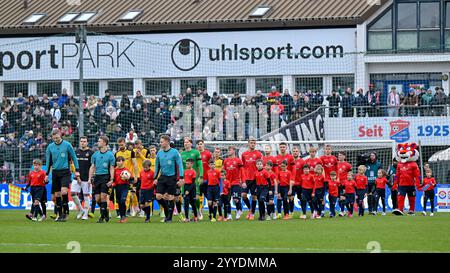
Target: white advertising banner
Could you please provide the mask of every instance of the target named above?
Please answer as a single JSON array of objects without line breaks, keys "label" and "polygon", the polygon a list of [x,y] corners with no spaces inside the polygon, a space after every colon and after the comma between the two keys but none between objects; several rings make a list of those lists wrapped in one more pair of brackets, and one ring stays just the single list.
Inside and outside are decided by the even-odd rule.
[{"label": "white advertising banner", "polygon": [[[330,29],[280,30],[184,33],[117,35],[89,35],[83,52],[85,79],[144,78],[170,77],[272,75],[331,74],[354,74],[354,54],[345,54],[355,52],[355,28],[350,28]],[[22,80],[52,80],[77,79],[80,50],[74,36],[60,37],[53,36],[42,38],[0,38],[0,81]]]},{"label": "white advertising banner", "polygon": [[398,143],[413,142],[417,143],[420,139],[422,145],[450,145],[450,119],[447,117],[424,116],[426,117],[380,117],[358,118],[325,118],[325,140],[394,140]]},{"label": "white advertising banner", "polygon": [[450,184],[446,184],[448,185],[438,185],[437,190],[437,210],[440,212],[450,212]]}]

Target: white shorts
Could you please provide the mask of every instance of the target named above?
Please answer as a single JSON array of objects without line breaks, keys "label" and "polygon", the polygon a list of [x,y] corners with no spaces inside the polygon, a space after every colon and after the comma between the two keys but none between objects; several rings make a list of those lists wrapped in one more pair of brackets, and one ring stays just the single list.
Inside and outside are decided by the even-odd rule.
[{"label": "white shorts", "polygon": [[92,194],[92,187],[91,183],[81,181],[81,185],[79,184],[77,180],[73,180],[71,184],[71,192],[78,193],[80,193],[82,189],[84,195],[91,194]]}]

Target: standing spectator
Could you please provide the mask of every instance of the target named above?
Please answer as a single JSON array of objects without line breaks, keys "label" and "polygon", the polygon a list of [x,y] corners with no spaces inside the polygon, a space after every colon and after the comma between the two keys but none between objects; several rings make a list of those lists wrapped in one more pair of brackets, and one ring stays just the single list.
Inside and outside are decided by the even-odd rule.
[{"label": "standing spectator", "polygon": [[281,96],[281,95],[277,89],[276,86],[272,86],[271,89],[270,93],[268,95],[268,101],[269,99],[272,104],[275,100],[279,100]]},{"label": "standing spectator", "polygon": [[446,115],[445,110],[446,107],[443,105],[446,105],[448,99],[442,88],[438,87],[436,87],[436,92],[431,101],[432,106],[434,111],[434,115],[437,116],[441,116]]},{"label": "standing spectator", "polygon": [[24,97],[23,98],[23,93],[19,92],[18,95],[17,99],[15,101],[16,105],[19,105],[17,106],[25,104],[26,101]]},{"label": "standing spectator", "polygon": [[141,125],[143,121],[144,115],[144,113],[142,109],[141,104],[137,104],[135,110],[133,114],[133,126],[136,131],[141,131]]},{"label": "standing spectator", "polygon": [[398,116],[399,109],[400,103],[400,98],[399,94],[398,94],[395,86],[393,86],[392,85],[391,90],[388,95],[387,102],[388,109],[387,109],[389,118],[390,117],[394,117]]},{"label": "standing spectator", "polygon": [[367,109],[368,111],[368,116],[371,117],[377,117],[381,116],[380,106],[381,104],[381,99],[380,101],[381,96],[381,92],[378,90],[376,91],[373,84],[369,84],[369,89],[366,94],[366,99],[368,106],[371,106]]},{"label": "standing spectator", "polygon": [[58,103],[59,101],[59,99],[57,93],[53,93],[52,97],[50,101],[50,105],[52,106],[55,104],[53,103]]},{"label": "standing spectator", "polygon": [[213,95],[211,99],[211,104],[216,105],[220,105],[221,101],[219,96],[218,96],[217,92],[213,92]]},{"label": "standing spectator", "polygon": [[[106,105],[104,106],[108,106],[110,105],[117,109],[119,105],[115,99],[113,95],[109,95],[109,99]],[[128,101],[128,105],[130,105],[128,96],[124,94],[122,99],[125,99],[125,102]]]},{"label": "standing spectator", "polygon": [[339,104],[341,100],[341,99],[337,92],[333,88],[331,96],[330,94],[326,99],[329,103],[329,117],[339,117]]},{"label": "standing spectator", "polygon": [[359,88],[356,93],[353,106],[356,108],[357,113],[357,117],[365,117],[366,115],[366,109],[367,103],[366,98],[363,93],[363,89],[361,88]]},{"label": "standing spectator", "polygon": [[67,89],[65,87],[62,91],[62,93],[58,100],[58,105],[61,109],[68,101],[69,97],[67,93]]},{"label": "standing spectator", "polygon": [[10,172],[13,181],[15,181],[16,177],[15,170],[15,165],[19,163],[17,158],[18,148],[17,149],[18,144],[17,140],[15,137],[15,133],[10,133],[7,138],[6,141],[6,145],[4,153],[5,162],[4,163],[6,167],[6,170]]},{"label": "standing spectator", "polygon": [[181,102],[183,105],[187,105],[191,103],[193,98],[192,91],[192,89],[191,88],[187,88],[184,94],[183,93],[183,98]]},{"label": "standing spectator", "polygon": [[354,97],[352,93],[352,91],[350,88],[346,90],[342,99],[341,105],[343,112],[343,117],[353,117],[353,111]]},{"label": "standing spectator", "polygon": [[237,106],[241,105],[242,104],[242,100],[240,96],[240,93],[239,92],[235,92],[233,98],[231,100],[230,105]]},{"label": "standing spectator", "polygon": [[324,99],[324,98],[321,93],[321,92],[320,88],[319,90],[316,90],[315,94],[312,96],[311,101],[311,105],[313,109],[312,109],[313,111],[317,109],[322,106]]},{"label": "standing spectator", "polygon": [[[138,104],[141,106],[143,105],[144,101],[144,97],[142,95],[140,90],[137,90],[136,93],[136,97],[133,99],[132,106],[133,109],[136,109]],[[129,104],[129,101],[128,102]]]},{"label": "standing spectator", "polygon": [[282,97],[281,98],[281,103],[284,107],[283,118],[286,122],[290,122],[291,121],[290,117],[293,106],[293,99],[291,95],[290,96],[289,91],[288,89],[284,89],[284,92]]},{"label": "standing spectator", "polygon": [[266,99],[267,98],[263,95],[261,90],[257,90],[256,95],[254,98],[255,98],[255,103],[258,105],[264,103],[265,103]]},{"label": "standing spectator", "polygon": [[431,103],[433,98],[432,90],[430,89],[428,89],[425,94],[423,94],[420,101],[421,107],[421,115],[426,116],[431,116],[433,112],[431,107]]},{"label": "standing spectator", "polygon": [[410,88],[409,91],[408,95],[404,98],[401,105],[402,105],[406,106],[406,115],[409,116],[413,116],[417,115],[418,99],[418,98],[415,93],[416,92],[414,88]]},{"label": "standing spectator", "polygon": [[95,109],[97,106],[98,100],[94,97],[96,96],[92,95],[88,98],[86,108],[92,115],[94,113]]},{"label": "standing spectator", "polygon": [[203,89],[203,102],[207,102],[209,105],[209,103],[211,99],[210,95],[208,93],[207,89]]}]

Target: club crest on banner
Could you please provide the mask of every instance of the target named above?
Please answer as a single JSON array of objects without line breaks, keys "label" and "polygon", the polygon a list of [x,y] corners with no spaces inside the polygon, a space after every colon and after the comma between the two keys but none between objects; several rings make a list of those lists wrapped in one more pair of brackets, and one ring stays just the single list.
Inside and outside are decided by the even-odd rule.
[{"label": "club crest on banner", "polygon": [[390,139],[394,140],[398,143],[407,142],[410,138],[410,129],[409,131],[410,122],[408,121],[400,120],[397,120],[389,122],[390,126]]}]

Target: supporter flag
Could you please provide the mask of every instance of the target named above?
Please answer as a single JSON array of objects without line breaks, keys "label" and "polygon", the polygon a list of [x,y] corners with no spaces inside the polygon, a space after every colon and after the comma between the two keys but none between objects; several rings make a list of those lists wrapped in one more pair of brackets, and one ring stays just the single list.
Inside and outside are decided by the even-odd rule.
[{"label": "supporter flag", "polygon": [[21,191],[23,190],[19,187],[12,184],[10,184],[8,185],[9,195],[9,199],[8,201],[10,205],[17,207],[20,205],[21,195]]}]

